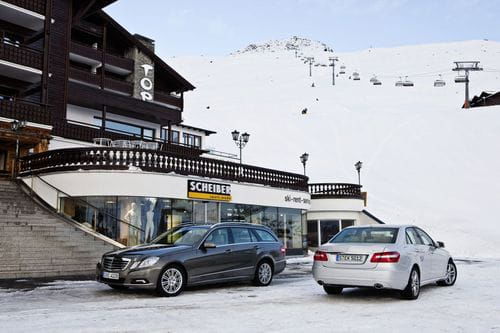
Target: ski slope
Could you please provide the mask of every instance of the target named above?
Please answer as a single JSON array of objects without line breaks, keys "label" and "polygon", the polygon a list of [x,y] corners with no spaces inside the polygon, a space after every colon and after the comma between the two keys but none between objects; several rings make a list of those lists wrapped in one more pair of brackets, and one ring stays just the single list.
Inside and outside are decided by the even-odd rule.
[{"label": "ski slope", "polygon": [[[243,151],[244,163],[300,173],[303,169],[298,156],[308,151],[307,173],[312,182],[358,182],[354,164],[358,159],[364,162],[360,180],[368,194],[368,209],[387,223],[414,223],[427,229],[436,239],[444,241],[454,255],[464,257],[500,257],[497,242],[500,237],[498,206],[500,199],[500,106],[461,110],[464,97],[464,85],[454,83],[453,60],[479,60],[485,71],[471,73],[471,97],[485,90],[500,91],[500,42],[477,41],[372,49],[349,53],[333,53],[340,58],[336,65],[337,74],[341,64],[346,65],[346,74],[336,78],[336,86],[331,85],[331,67],[314,66],[309,78],[309,66],[295,56],[289,45],[297,45],[299,55],[313,56],[317,64],[327,64],[332,53],[326,52],[324,43],[294,38],[288,40],[262,43],[224,57],[207,56],[172,58],[166,60],[198,88],[186,95],[184,118],[187,124],[215,130],[219,133],[209,138],[208,147],[237,154],[237,149],[229,134],[234,129],[250,132],[250,141]],[[415,87],[394,87],[399,75],[414,81]],[[432,85],[441,73],[447,85],[438,89]],[[374,73],[382,83],[375,87],[368,81]],[[354,81],[347,78],[355,71],[360,73],[361,81]],[[308,114],[300,114],[305,107]]]}]

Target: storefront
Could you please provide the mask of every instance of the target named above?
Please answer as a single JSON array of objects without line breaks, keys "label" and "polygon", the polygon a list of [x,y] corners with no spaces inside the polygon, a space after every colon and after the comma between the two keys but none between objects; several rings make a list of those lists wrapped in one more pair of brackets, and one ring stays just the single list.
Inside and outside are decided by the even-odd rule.
[{"label": "storefront", "polygon": [[[52,203],[60,212],[108,237],[128,246],[136,245],[150,240],[165,231],[185,223],[206,224],[213,224],[221,222],[242,222],[266,225],[272,229],[283,243],[287,250],[287,254],[303,254],[307,247],[306,212],[310,205],[310,197],[308,192],[259,185],[247,183],[203,179],[172,174],[165,174],[137,171],[80,171],[53,173],[42,176],[44,183],[37,178],[24,179],[28,184],[47,196],[44,200]],[[45,182],[62,191],[58,193],[50,193]]]}]

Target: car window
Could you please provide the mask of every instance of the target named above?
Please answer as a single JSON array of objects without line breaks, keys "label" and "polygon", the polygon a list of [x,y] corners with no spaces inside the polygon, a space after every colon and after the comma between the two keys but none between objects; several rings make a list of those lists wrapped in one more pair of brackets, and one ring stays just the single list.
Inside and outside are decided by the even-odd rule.
[{"label": "car window", "polygon": [[230,244],[229,235],[229,229],[227,228],[220,228],[215,230],[206,238],[205,242],[208,242],[213,243],[218,246]]},{"label": "car window", "polygon": [[395,243],[397,238],[399,228],[366,227],[362,227],[360,228],[350,228],[344,229],[330,240],[330,243],[386,243]]},{"label": "car window", "polygon": [[233,243],[248,243],[252,242],[252,239],[250,231],[246,228],[231,228],[231,230],[233,238]]},{"label": "car window", "polygon": [[277,241],[275,237],[270,233],[264,230],[258,229],[253,229],[253,230],[257,236],[260,242],[275,242]]},{"label": "car window", "polygon": [[407,243],[410,244],[423,244],[416,232],[413,228],[407,228],[406,231]]},{"label": "car window", "polygon": [[162,234],[150,242],[153,244],[186,245],[192,245],[202,239],[207,232],[208,228],[200,227],[181,227],[172,229]]},{"label": "car window", "polygon": [[427,235],[424,231],[420,229],[416,229],[417,232],[420,237],[421,238],[424,245],[433,246],[434,246],[434,243],[432,239],[429,235]]}]

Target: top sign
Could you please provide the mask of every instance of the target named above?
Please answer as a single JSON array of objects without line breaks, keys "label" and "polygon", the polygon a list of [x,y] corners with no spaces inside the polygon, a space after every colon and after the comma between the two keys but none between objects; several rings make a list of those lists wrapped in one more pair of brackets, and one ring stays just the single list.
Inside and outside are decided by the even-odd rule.
[{"label": "top sign", "polygon": [[231,185],[193,180],[188,180],[188,188],[187,190],[188,194],[188,198],[223,201],[231,201]]},{"label": "top sign", "polygon": [[152,65],[146,64],[141,65],[141,66],[144,72],[144,76],[140,81],[139,83],[141,90],[140,94],[143,101],[152,101],[153,99],[153,93],[152,95],[153,87],[153,81],[147,76],[151,76],[153,74],[149,75],[149,74],[153,72],[154,67]]}]

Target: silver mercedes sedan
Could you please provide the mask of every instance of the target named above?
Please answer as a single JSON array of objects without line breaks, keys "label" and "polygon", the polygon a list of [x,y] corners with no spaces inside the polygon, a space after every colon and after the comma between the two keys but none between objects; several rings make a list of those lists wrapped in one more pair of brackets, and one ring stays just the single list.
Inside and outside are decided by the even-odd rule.
[{"label": "silver mercedes sedan", "polygon": [[314,256],[313,275],[318,284],[322,286],[327,294],[340,294],[344,288],[353,287],[371,287],[379,289],[392,289],[399,290],[403,299],[414,299],[418,298],[421,286],[433,283],[443,286],[451,286],[455,283],[457,276],[457,269],[449,252],[445,250],[443,242],[435,242],[428,234],[418,227],[411,225],[372,225],[349,227],[344,229],[333,237],[329,242],[319,247]]}]

